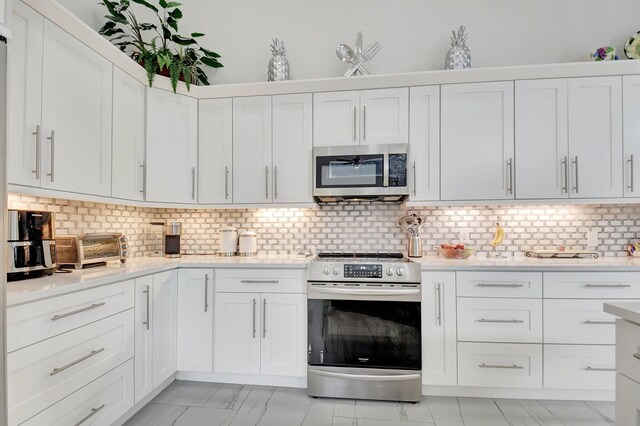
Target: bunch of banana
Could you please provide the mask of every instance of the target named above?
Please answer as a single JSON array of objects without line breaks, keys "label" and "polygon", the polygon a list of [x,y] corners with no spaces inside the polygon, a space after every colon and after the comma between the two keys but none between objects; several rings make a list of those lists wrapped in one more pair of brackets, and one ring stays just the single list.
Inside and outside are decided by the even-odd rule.
[{"label": "bunch of banana", "polygon": [[505,235],[505,233],[504,229],[499,221],[497,222],[496,223],[496,228],[494,236],[492,242],[491,240],[491,244],[494,248],[502,243],[504,239]]}]

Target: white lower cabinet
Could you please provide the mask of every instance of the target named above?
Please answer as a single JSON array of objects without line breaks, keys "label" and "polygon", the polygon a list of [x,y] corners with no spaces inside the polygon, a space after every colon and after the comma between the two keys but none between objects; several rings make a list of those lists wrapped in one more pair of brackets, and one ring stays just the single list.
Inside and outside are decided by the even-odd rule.
[{"label": "white lower cabinet", "polygon": [[544,329],[545,343],[551,343],[611,345],[615,344],[615,317],[603,311],[603,303],[613,301],[600,299],[586,300],[558,300],[544,300]]},{"label": "white lower cabinet", "polygon": [[500,387],[517,388],[542,388],[543,367],[542,344],[508,344],[486,343],[458,343],[458,385],[464,386]]},{"label": "white lower cabinet", "polygon": [[213,368],[213,269],[180,269],[178,273],[177,355],[177,370],[184,371],[212,372]]},{"label": "white lower cabinet", "polygon": [[135,402],[137,403],[153,390],[152,359],[153,348],[152,346],[153,340],[151,328],[151,319],[153,315],[153,305],[151,302],[151,297],[153,289],[153,276],[150,275],[135,279],[135,321],[134,325],[135,333]]},{"label": "white lower cabinet", "polygon": [[456,313],[455,272],[422,272],[422,363],[423,385],[457,385]]},{"label": "white lower cabinet", "polygon": [[615,390],[615,346],[611,345],[548,345],[544,344],[544,387],[554,389],[606,390]]},{"label": "white lower cabinet", "polygon": [[22,425],[29,426],[62,426],[88,424],[103,425],[111,425],[134,406],[134,387],[133,383],[134,371],[133,360],[130,360],[104,375],[28,420]]},{"label": "white lower cabinet", "polygon": [[640,384],[619,373],[616,376],[616,425],[625,426],[635,426],[640,425],[640,398],[637,396],[640,395]]}]

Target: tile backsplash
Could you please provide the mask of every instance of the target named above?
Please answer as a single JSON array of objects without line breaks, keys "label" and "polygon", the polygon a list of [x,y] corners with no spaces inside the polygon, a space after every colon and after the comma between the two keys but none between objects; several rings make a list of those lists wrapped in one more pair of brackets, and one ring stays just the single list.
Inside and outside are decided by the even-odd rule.
[{"label": "tile backsplash", "polygon": [[255,230],[258,235],[258,250],[264,254],[291,254],[300,248],[316,247],[320,250],[405,250],[406,236],[397,224],[397,219],[413,211],[426,219],[422,234],[425,252],[434,252],[441,242],[459,242],[461,229],[469,233],[469,243],[482,252],[492,251],[490,243],[498,216],[506,229],[506,237],[499,251],[514,255],[529,249],[551,249],[562,245],[569,249],[587,249],[587,232],[598,230],[598,245],[595,249],[607,256],[625,256],[624,249],[628,240],[640,237],[640,205],[548,205],[522,206],[410,207],[399,205],[368,203],[333,205],[302,209],[290,208],[239,209],[231,210],[147,208],[9,194],[9,208],[50,210],[56,213],[57,229],[58,234],[77,234],[89,232],[123,232],[129,237],[133,256],[145,256],[160,248],[160,228],[149,223],[169,218],[183,223],[182,249],[185,254],[211,254],[216,252],[219,228],[226,225]]}]

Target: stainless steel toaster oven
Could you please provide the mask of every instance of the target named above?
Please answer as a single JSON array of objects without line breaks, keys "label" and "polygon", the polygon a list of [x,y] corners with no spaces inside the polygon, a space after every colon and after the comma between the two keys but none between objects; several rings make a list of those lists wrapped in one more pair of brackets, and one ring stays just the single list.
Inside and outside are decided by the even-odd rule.
[{"label": "stainless steel toaster oven", "polygon": [[97,234],[85,234],[77,236],[56,236],[56,243],[58,264],[62,266],[72,267],[79,269],[86,267],[105,263],[109,261],[118,261],[125,263],[129,253],[129,247],[127,238],[120,233],[101,233]]}]

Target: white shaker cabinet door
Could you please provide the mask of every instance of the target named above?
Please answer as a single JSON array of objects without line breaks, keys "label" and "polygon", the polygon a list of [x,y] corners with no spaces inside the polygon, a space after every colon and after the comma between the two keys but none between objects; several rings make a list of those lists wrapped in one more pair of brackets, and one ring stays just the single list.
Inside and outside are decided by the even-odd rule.
[{"label": "white shaker cabinet door", "polygon": [[440,199],[440,86],[425,86],[423,87],[411,87],[410,92],[410,152],[409,156],[411,160],[409,173],[411,184],[410,201],[434,201]]},{"label": "white shaker cabinet door", "polygon": [[441,200],[505,200],[514,198],[514,104],[513,82],[492,82],[486,83],[443,85],[441,90]]},{"label": "white shaker cabinet door", "polygon": [[177,288],[177,269],[168,272],[158,273],[153,276],[153,293],[152,297],[153,309],[152,321],[153,355],[152,369],[153,373],[153,388],[158,386],[176,372],[177,368],[177,301],[178,297]]},{"label": "white shaker cabinet door", "polygon": [[576,78],[569,80],[569,151],[571,165],[571,188],[570,193],[572,198],[594,198],[623,197],[623,191],[622,87],[622,77],[609,77]]},{"label": "white shaker cabinet door", "polygon": [[198,187],[199,191],[198,200],[200,204],[230,204],[233,198],[232,187],[233,187],[232,174],[233,125],[232,116],[233,107],[232,99],[217,99],[199,100],[199,135],[198,144],[199,148],[198,161]]},{"label": "white shaker cabinet door", "polygon": [[113,83],[113,124],[112,128],[113,136],[112,191],[112,197],[140,201],[144,200],[145,137],[146,101],[144,85],[118,68],[114,66]]},{"label": "white shaker cabinet door", "polygon": [[339,92],[314,93],[314,118],[314,135],[313,146],[321,146],[359,145],[360,137],[360,115],[359,111],[360,107],[360,91],[345,91]]},{"label": "white shaker cabinet door", "polygon": [[307,362],[306,315],[307,297],[303,294],[275,294],[262,294],[261,303],[261,327],[260,332],[262,340],[261,347],[261,375],[275,375],[305,377]]},{"label": "white shaker cabinet door", "polygon": [[178,274],[178,314],[177,318],[178,324],[177,347],[177,370],[184,371],[212,372],[213,368],[213,270],[207,269],[179,269]]},{"label": "white shaker cabinet door", "polygon": [[277,95],[273,97],[273,202],[278,203],[298,203],[313,202],[312,195],[312,139],[313,127],[312,104],[312,94]]},{"label": "white shaker cabinet door", "polygon": [[216,293],[214,305],[214,340],[220,343],[215,345],[214,368],[215,373],[260,374],[260,349],[261,343],[260,322],[261,306],[259,293]]},{"label": "white shaker cabinet door", "polygon": [[146,200],[154,202],[196,203],[197,187],[198,133],[198,101],[193,98],[157,89],[147,89],[147,147],[146,180]]},{"label": "white shaker cabinet door", "polygon": [[104,196],[111,196],[112,80],[112,64],[80,41],[50,22],[45,20],[44,35],[42,116],[43,145],[42,154],[42,187],[58,190]]},{"label": "white shaker cabinet door", "polygon": [[135,366],[134,370],[135,374],[134,386],[135,402],[139,402],[153,390],[153,372],[152,368],[153,358],[153,334],[152,329],[155,325],[152,321],[153,317],[153,310],[154,306],[152,302],[153,294],[153,276],[149,275],[135,279],[135,322],[134,326],[135,342]]},{"label": "white shaker cabinet door", "polygon": [[517,170],[516,177],[517,199],[569,198],[569,171],[568,142],[567,79],[542,79],[540,80],[524,80],[516,82],[515,99],[515,146]]},{"label": "white shaker cabinet door", "polygon": [[456,294],[456,281],[455,272],[423,272],[422,277],[422,323],[423,361],[422,365],[423,377],[423,385],[457,385],[457,379]]},{"label": "white shaker cabinet door", "polygon": [[640,94],[640,75],[633,76],[624,76],[623,80],[624,116],[624,146],[625,174],[624,193],[625,197],[640,197]]},{"label": "white shaker cabinet door", "polygon": [[409,88],[404,88],[393,88],[361,91],[360,97],[361,111],[361,134],[360,143],[372,145],[409,143]]},{"label": "white shaker cabinet door", "polygon": [[43,54],[43,39],[44,17],[20,1],[14,1],[11,19],[11,27],[13,35],[9,52],[8,87],[8,98],[10,107],[8,111],[7,170],[7,183],[31,186],[39,186],[42,177],[41,160],[42,137],[41,118]]},{"label": "white shaker cabinet door", "polygon": [[233,102],[233,200],[235,204],[271,203],[273,199],[272,188],[272,127],[271,96],[266,96],[257,97],[235,98]]}]

